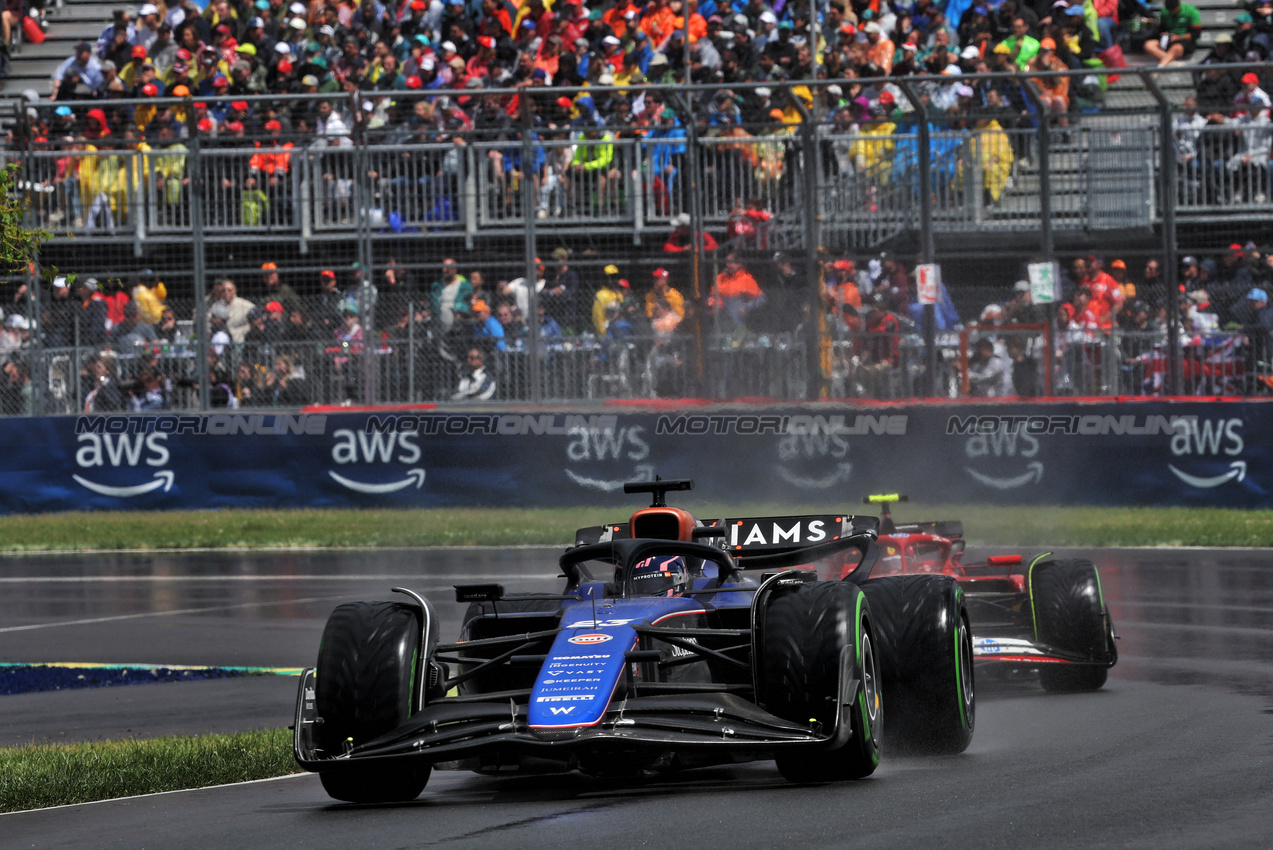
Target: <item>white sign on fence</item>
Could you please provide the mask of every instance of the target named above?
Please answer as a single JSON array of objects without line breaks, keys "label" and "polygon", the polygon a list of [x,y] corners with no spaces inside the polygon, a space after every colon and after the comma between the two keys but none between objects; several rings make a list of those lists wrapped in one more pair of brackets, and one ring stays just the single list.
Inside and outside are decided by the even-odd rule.
[{"label": "white sign on fence", "polygon": [[1031,288],[1031,304],[1045,304],[1054,303],[1060,300],[1059,285],[1059,266],[1054,262],[1046,263],[1032,263],[1028,265],[1028,276]]},{"label": "white sign on fence", "polygon": [[941,278],[940,264],[921,264],[916,266],[916,271],[918,294],[918,302],[924,305],[937,304]]}]

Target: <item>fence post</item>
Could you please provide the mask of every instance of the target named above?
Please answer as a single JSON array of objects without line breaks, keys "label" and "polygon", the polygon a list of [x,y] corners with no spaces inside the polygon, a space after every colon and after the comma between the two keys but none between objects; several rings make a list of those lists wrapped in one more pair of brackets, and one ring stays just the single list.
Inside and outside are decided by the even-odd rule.
[{"label": "fence post", "polygon": [[210,407],[210,387],[208,353],[210,343],[206,300],[204,222],[204,179],[201,155],[201,140],[193,108],[187,108],[187,127],[190,144],[187,168],[191,176],[189,197],[192,238],[192,266],[195,298],[194,313],[195,362],[199,383],[199,409],[206,412]]},{"label": "fence post", "polygon": [[313,237],[313,199],[312,158],[309,150],[299,151],[294,150],[290,161],[299,164],[299,169],[292,168],[294,190],[293,194],[300,217],[299,225],[300,229],[299,253],[308,254],[308,241]]},{"label": "fence post", "polygon": [[[804,228],[803,232],[806,273],[808,277],[806,294],[811,311],[811,318],[819,316],[823,311],[821,284],[817,270],[821,236],[818,209],[818,189],[821,172],[814,117],[801,98],[789,94],[788,101],[800,115],[801,155]],[[818,321],[811,321],[807,323],[806,353],[807,371],[805,393],[808,398],[819,399],[827,396],[828,376],[823,374]]]},{"label": "fence post", "polygon": [[695,377],[698,391],[706,396],[707,388],[705,369],[703,332],[704,325],[703,296],[701,284],[703,216],[700,193],[701,181],[698,140],[698,127],[692,99],[678,94],[677,100],[681,106],[686,133],[687,166],[689,173],[689,186],[691,242],[690,270],[692,285],[692,295],[695,305]]},{"label": "fence post", "polygon": [[1160,129],[1160,189],[1162,200],[1162,246],[1163,256],[1162,271],[1167,309],[1167,394],[1179,396],[1182,392],[1179,301],[1177,295],[1177,271],[1176,208],[1177,196],[1174,130],[1172,125],[1171,104],[1154,76],[1142,72],[1142,79],[1158,104]]},{"label": "fence post", "polygon": [[475,153],[472,144],[465,144],[463,154],[459,159],[463,170],[463,178],[460,184],[463,186],[462,197],[463,219],[465,223],[465,249],[471,251],[474,247],[474,236],[478,228],[478,206],[479,200],[477,182],[477,164],[482,162],[482,158]]},{"label": "fence post", "polygon": [[[362,374],[362,403],[371,405],[377,402],[375,338],[375,304],[372,287],[372,263],[370,206],[375,200],[374,188],[370,185],[366,125],[357,128],[353,167],[353,195],[358,275],[358,304],[363,334],[362,354],[360,358],[352,358],[349,365],[360,370]],[[355,96],[353,106],[355,116],[361,116],[359,99]]]},{"label": "fence post", "polygon": [[524,261],[527,290],[527,356],[530,401],[538,403],[541,398],[540,373],[541,331],[538,313],[538,272],[536,258],[536,200],[533,189],[534,183],[531,177],[535,153],[533,134],[532,100],[523,94],[520,98],[521,154],[521,180],[522,210],[524,226]]},{"label": "fence post", "polygon": [[[931,131],[928,111],[924,102],[905,81],[897,82],[918,116],[917,135],[917,159],[919,182],[919,199],[922,263],[935,263],[937,255],[931,203]],[[920,393],[925,397],[933,397],[935,390],[935,377],[937,369],[937,359],[935,305],[925,304],[923,308],[923,335],[925,350],[925,367]]]},{"label": "fence post", "polygon": [[[1038,115],[1038,166],[1040,209],[1040,233],[1042,261],[1051,263],[1054,253],[1054,241],[1052,229],[1050,154],[1050,129],[1047,111],[1033,82],[1027,80],[1022,85],[1022,89],[1035,107]],[[1055,348],[1049,344],[1045,351],[1044,375],[1045,395],[1052,396],[1055,368]],[[1046,323],[1050,326],[1056,326],[1056,305],[1054,301],[1045,305]]]},{"label": "fence post", "polygon": [[125,196],[129,203],[134,220],[134,257],[141,259],[144,255],[144,245],[147,237],[146,226],[145,206],[138,192],[138,186],[143,186],[143,177],[139,176],[139,171],[144,174],[143,162],[144,154],[135,151],[126,161],[125,177],[127,182]]},{"label": "fence post", "polygon": [[[34,248],[27,270],[27,307],[29,319],[30,334],[28,364],[28,374],[32,387],[32,405],[25,411],[26,415],[44,415],[44,394],[48,370],[43,361],[43,320],[40,297],[36,289],[42,276],[38,273],[39,263],[39,245]],[[44,378],[37,381],[37,376]]]}]

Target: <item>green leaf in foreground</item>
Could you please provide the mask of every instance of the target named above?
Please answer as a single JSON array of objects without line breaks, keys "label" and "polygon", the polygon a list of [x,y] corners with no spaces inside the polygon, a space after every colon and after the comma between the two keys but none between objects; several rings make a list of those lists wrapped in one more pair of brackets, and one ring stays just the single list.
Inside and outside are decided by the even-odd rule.
[{"label": "green leaf in foreground", "polygon": [[17,811],[277,777],[299,772],[293,759],[291,733],[285,729],[240,733],[103,741],[74,744],[33,745],[16,748],[0,748],[0,812]]}]

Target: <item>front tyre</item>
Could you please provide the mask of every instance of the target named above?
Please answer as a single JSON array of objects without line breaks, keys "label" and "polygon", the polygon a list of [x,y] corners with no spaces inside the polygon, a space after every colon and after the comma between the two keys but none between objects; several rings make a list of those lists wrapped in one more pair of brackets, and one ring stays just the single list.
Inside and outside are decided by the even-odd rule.
[{"label": "front tyre", "polygon": [[1116,660],[1110,616],[1104,601],[1096,568],[1088,559],[1042,561],[1032,566],[1029,575],[1030,604],[1034,619],[1036,641],[1063,652],[1084,658],[1084,663],[1040,665],[1040,682],[1045,691],[1070,692],[1097,690],[1106,683],[1109,668]]},{"label": "front tyre", "polygon": [[[832,751],[782,753],[776,760],[779,771],[789,781],[801,783],[830,782],[867,777],[878,767],[883,719],[883,709],[870,610],[863,592],[848,582],[822,582],[797,586],[777,592],[765,608],[761,664],[762,702],[769,712],[789,720],[825,726],[849,721],[852,732],[848,742]],[[842,675],[854,677],[859,684],[847,717],[841,716],[840,693]]]},{"label": "front tyre", "polygon": [[[415,607],[393,602],[362,602],[339,605],[328,619],[320,646],[316,675],[316,711],[322,721],[316,728],[316,745],[328,759],[339,755],[349,747],[364,744],[399,727],[418,707],[418,676],[424,660],[420,658],[421,627]],[[425,788],[432,765],[364,764],[350,760],[335,762],[321,771],[322,785],[333,798],[356,803],[398,802],[413,799]]]},{"label": "front tyre", "polygon": [[957,754],[968,748],[974,734],[976,707],[971,632],[962,589],[954,579],[945,575],[914,574],[883,577],[862,582],[861,588],[869,600],[875,622],[884,698],[889,706],[888,746],[895,746],[899,751],[930,755]]}]

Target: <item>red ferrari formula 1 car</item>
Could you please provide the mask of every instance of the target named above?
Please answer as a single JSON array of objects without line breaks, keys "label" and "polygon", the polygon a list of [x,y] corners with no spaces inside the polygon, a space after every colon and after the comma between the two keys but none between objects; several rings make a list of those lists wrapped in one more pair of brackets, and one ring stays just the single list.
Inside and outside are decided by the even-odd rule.
[{"label": "red ferrari formula 1 car", "polygon": [[863,502],[882,506],[878,560],[870,576],[935,573],[953,576],[964,590],[973,634],[973,655],[980,668],[994,667],[1007,672],[1037,670],[1042,688],[1051,691],[1087,691],[1103,687],[1110,667],[1117,663],[1116,633],[1102,594],[1098,570],[1090,560],[1054,558],[1048,552],[1027,558],[1019,554],[988,556],[984,562],[965,562],[962,524],[957,521],[895,523],[889,505],[907,497],[891,494],[868,496]]}]

